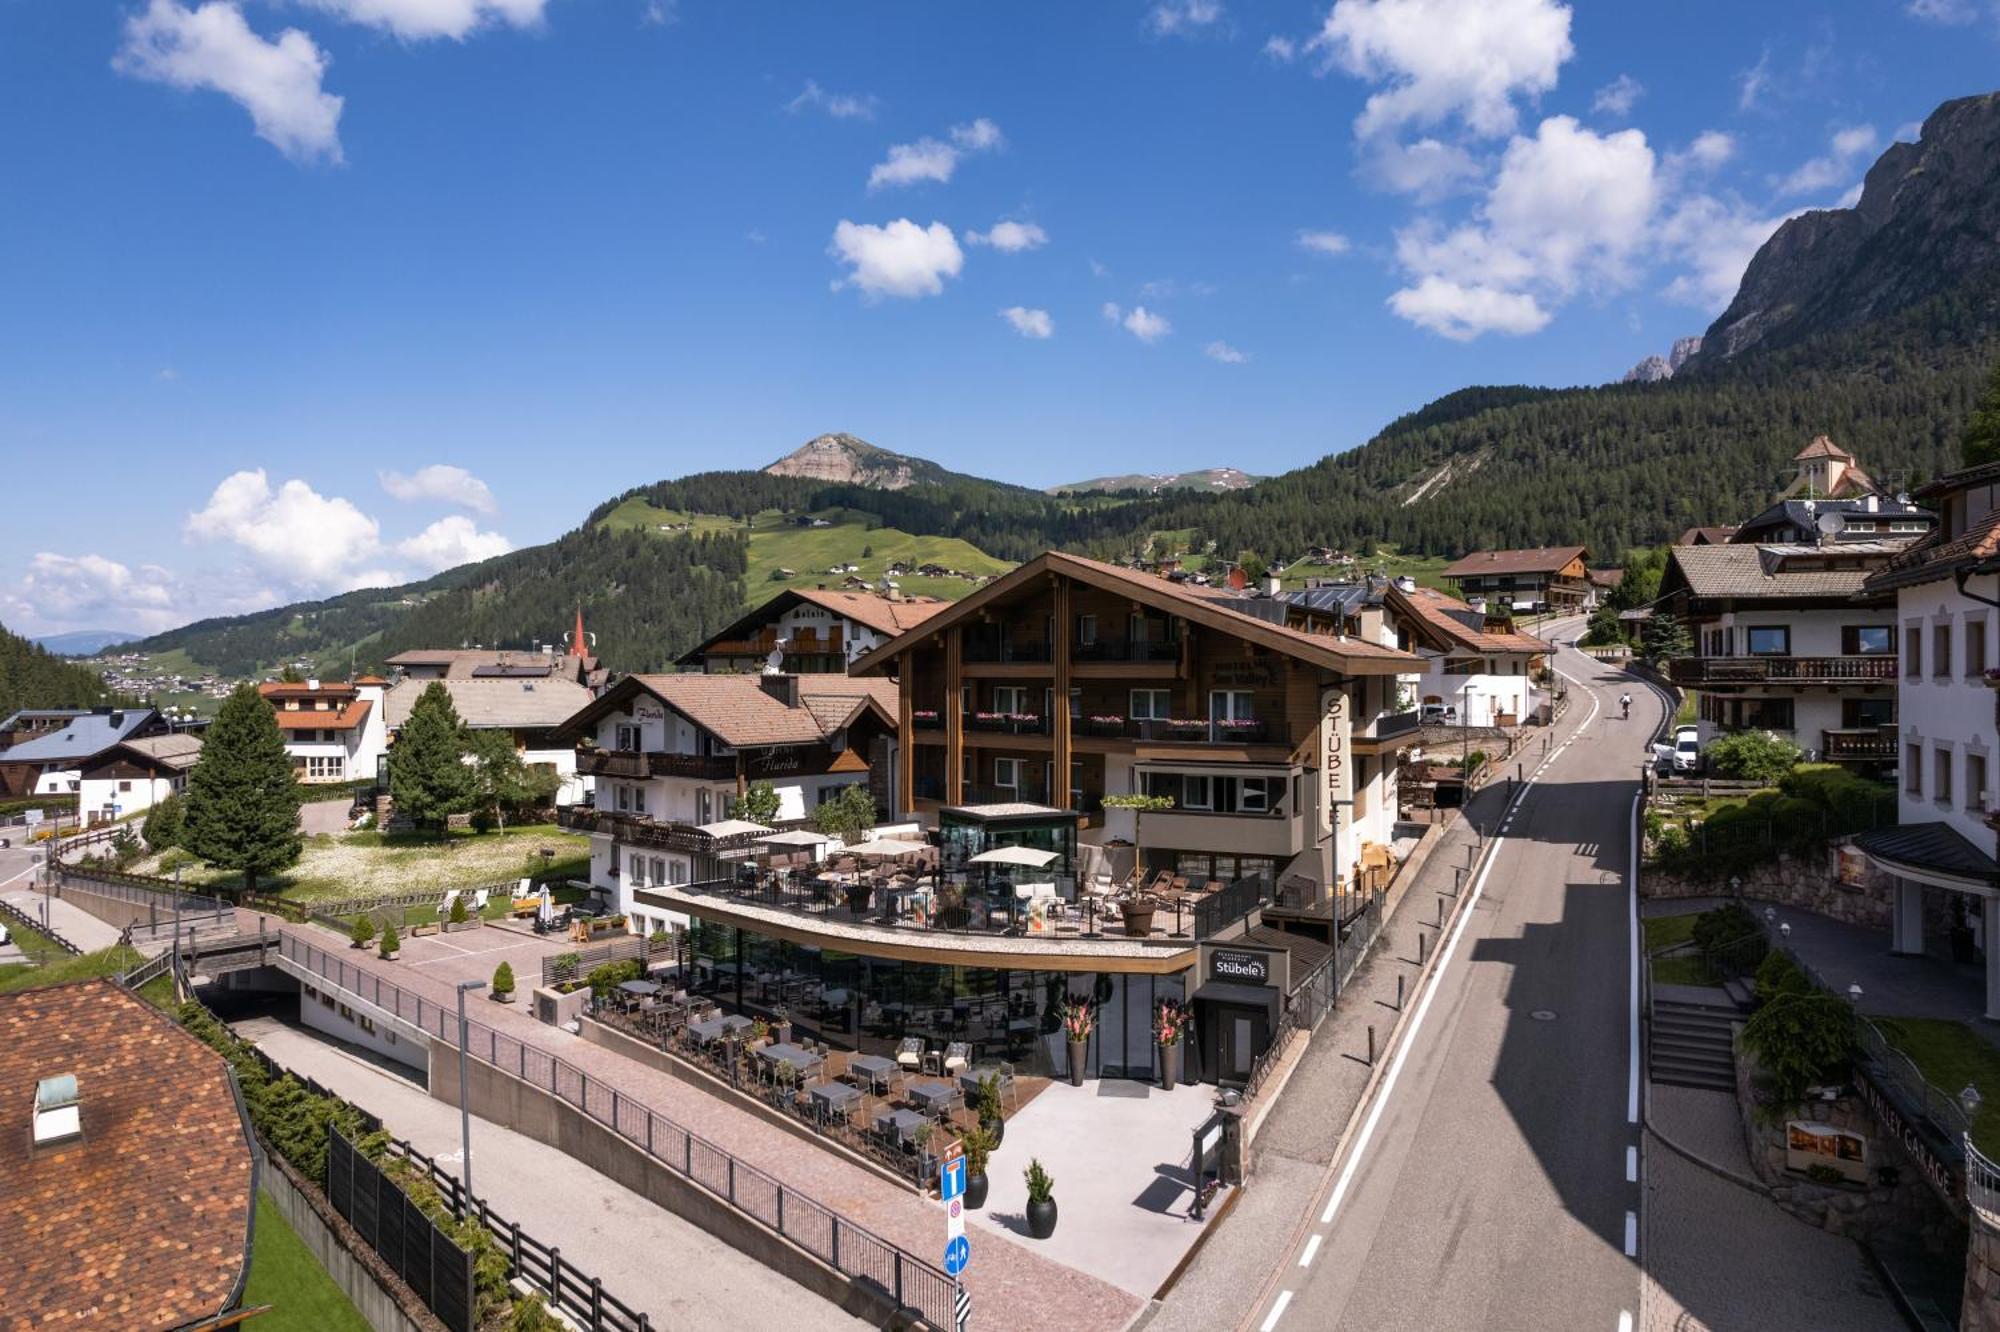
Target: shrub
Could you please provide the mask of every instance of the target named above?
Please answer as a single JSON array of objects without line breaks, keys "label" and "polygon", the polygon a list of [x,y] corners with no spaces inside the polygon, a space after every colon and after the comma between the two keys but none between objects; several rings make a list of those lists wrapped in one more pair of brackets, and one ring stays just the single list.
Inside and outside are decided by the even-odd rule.
[{"label": "shrub", "polygon": [[1779,951],[1769,951],[1756,971],[1755,985],[1758,1001],[1767,1003],[1782,995],[1806,994],[1813,990],[1813,983],[1789,955]]},{"label": "shrub", "polygon": [[400,948],[400,940],[396,927],[392,922],[384,926],[379,943],[379,955],[385,959],[390,958]]},{"label": "shrub", "polygon": [[1699,914],[1691,931],[1691,938],[1701,955],[1718,970],[1733,972],[1747,971],[1757,967],[1769,951],[1769,944],[1751,911],[1740,903],[1729,903]]},{"label": "shrub", "polygon": [[376,928],[374,920],[365,914],[355,917],[350,928],[350,937],[354,947],[366,947],[375,936]]},{"label": "shrub", "polygon": [[1033,1157],[1024,1172],[1027,1190],[1027,1198],[1029,1203],[1047,1203],[1053,1199],[1053,1181],[1038,1159]]},{"label": "shrub", "polygon": [[1743,1040],[1771,1081],[1775,1102],[1771,1112],[1780,1116],[1804,1097],[1807,1088],[1842,1070],[1850,1057],[1854,1040],[1853,1013],[1845,1001],[1819,990],[1784,994],[1761,1006],[1744,1027]]},{"label": "shrub", "polygon": [[491,983],[491,990],[497,995],[512,994],[517,986],[510,963],[503,961],[495,968]]},{"label": "shrub", "polygon": [[626,959],[602,964],[592,969],[585,978],[596,999],[602,1000],[610,991],[623,982],[639,979],[643,972],[642,964],[637,959]]},{"label": "shrub", "polygon": [[156,850],[163,850],[177,845],[182,829],[185,816],[185,800],[179,792],[172,792],[150,808],[141,825],[141,834],[147,845]]},{"label": "shrub", "polygon": [[463,894],[453,897],[448,915],[450,924],[463,924],[468,922],[469,914]]},{"label": "shrub", "polygon": [[1796,765],[1802,755],[1798,747],[1770,732],[1746,731],[1720,737],[1707,746],[1706,757],[1713,770],[1719,775],[1764,783],[1776,783]]}]

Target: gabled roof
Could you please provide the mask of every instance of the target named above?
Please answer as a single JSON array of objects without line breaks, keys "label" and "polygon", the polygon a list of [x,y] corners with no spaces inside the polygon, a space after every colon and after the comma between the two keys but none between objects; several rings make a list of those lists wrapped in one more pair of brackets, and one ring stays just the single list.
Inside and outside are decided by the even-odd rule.
[{"label": "gabled roof", "polygon": [[[1675,546],[1669,552],[1668,576],[1661,591],[1671,591],[1676,577],[1695,598],[1847,601],[1861,593],[1870,574],[1901,548],[1880,543],[1849,543],[1843,546],[1761,545]],[[1803,568],[1798,566],[1836,560],[1839,568]]]},{"label": "gabled roof", "polygon": [[175,772],[183,772],[193,767],[199,758],[203,743],[200,737],[183,732],[177,732],[128,740],[116,746],[101,757],[106,762],[124,754],[143,766]]},{"label": "gabled roof", "polygon": [[1311,664],[1350,675],[1386,675],[1419,671],[1423,664],[1410,654],[1351,638],[1345,639],[1293,629],[1232,608],[1233,594],[1189,589],[1153,575],[1064,552],[1048,551],[990,582],[932,617],[919,632],[907,633],[870,651],[850,664],[850,673],[860,675],[876,670],[926,636],[927,630],[940,629],[976,616],[982,609],[1052,572],[1098,587],[1119,592],[1142,604],[1181,616],[1193,624],[1236,636]]},{"label": "gabled roof", "polygon": [[1622,583],[1626,570],[1621,567],[1599,569],[1590,569],[1586,571],[1586,578],[1592,585],[1608,589],[1617,587]]},{"label": "gabled roof", "polygon": [[1408,592],[1393,587],[1388,595],[1389,605],[1408,620],[1416,634],[1441,648],[1492,654],[1542,654],[1551,651],[1551,645],[1539,638],[1512,630],[1492,632],[1485,627],[1485,616],[1462,601],[1434,589],[1419,586]]},{"label": "gabled roof", "polygon": [[322,681],[317,684],[302,682],[266,681],[258,685],[259,694],[267,699],[310,698],[324,697],[331,699],[349,698],[357,693],[357,684],[343,681]]},{"label": "gabled roof", "polygon": [[1912,543],[1869,577],[1865,588],[1871,593],[1880,593],[1955,577],[1959,572],[1984,573],[2000,571],[2000,508],[1994,509],[1950,541],[1941,540],[1941,528]]},{"label": "gabled roof", "polygon": [[689,665],[700,661],[715,643],[740,640],[769,624],[800,603],[816,605],[884,635],[892,637],[924,623],[951,603],[938,598],[900,598],[893,601],[876,593],[818,588],[789,588],[753,609],[679,657],[676,664]]},{"label": "gabled roof", "polygon": [[1802,461],[1824,457],[1853,461],[1856,456],[1834,443],[1828,435],[1822,434],[1815,437],[1794,456],[1794,461]]},{"label": "gabled roof", "polygon": [[580,737],[605,717],[626,710],[639,694],[649,695],[733,749],[824,743],[854,723],[865,712],[873,710],[885,725],[894,725],[898,707],[897,688],[892,681],[825,674],[795,676],[799,705],[790,706],[766,690],[759,675],[685,673],[629,675],[566,720],[557,735],[566,740]]},{"label": "gabled roof", "polygon": [[1442,572],[1445,578],[1457,578],[1495,574],[1556,573],[1572,562],[1587,557],[1585,546],[1570,546],[1475,552],[1451,564]]},{"label": "gabled roof", "polygon": [[27,722],[58,720],[88,715],[91,709],[85,708],[22,708],[0,721],[0,732],[16,730]]},{"label": "gabled roof", "polygon": [[1815,532],[1820,518],[1829,513],[1838,513],[1843,519],[1865,522],[1888,521],[1936,523],[1935,514],[1914,504],[1887,497],[1863,496],[1812,500],[1793,498],[1781,499],[1736,529],[1730,539],[1738,544],[1754,544],[1775,529],[1789,527]]},{"label": "gabled roof", "polygon": [[277,709],[274,714],[280,731],[327,729],[332,730],[349,730],[361,725],[373,706],[370,700],[351,700],[338,710],[330,711],[307,709],[293,710]]},{"label": "gabled roof", "polygon": [[544,729],[558,726],[590,700],[590,690],[568,678],[549,677],[526,680],[446,677],[440,680],[405,679],[390,689],[384,697],[384,726],[393,731],[405,724],[418,698],[432,683],[444,686],[462,722],[472,729]]},{"label": "gabled roof", "polygon": [[[0,1173],[7,1204],[0,1208],[0,1254],[6,1255],[5,1325],[18,1329],[181,1328],[215,1317],[237,1301],[247,1270],[257,1180],[250,1135],[223,1058],[146,1003],[107,979],[0,994],[0,1087],[6,1090],[8,1124],[0,1136]],[[82,1136],[34,1149],[28,1129],[34,1090],[42,1079],[73,1075],[80,1098]]]},{"label": "gabled roof", "polygon": [[578,679],[597,667],[597,658],[520,650],[471,648],[467,649],[410,649],[387,658],[387,665],[406,669],[413,667],[442,668],[446,679],[472,678],[481,668],[514,668],[540,666],[552,677]]},{"label": "gabled roof", "polygon": [[1729,524],[1724,526],[1690,527],[1672,544],[1684,546],[1688,545],[1721,544],[1727,543],[1737,529]]},{"label": "gabled roof", "polygon": [[87,759],[103,752],[153,723],[158,715],[152,708],[139,707],[130,709],[90,713],[72,718],[61,730],[44,733],[0,753],[0,760],[9,763],[46,763]]}]

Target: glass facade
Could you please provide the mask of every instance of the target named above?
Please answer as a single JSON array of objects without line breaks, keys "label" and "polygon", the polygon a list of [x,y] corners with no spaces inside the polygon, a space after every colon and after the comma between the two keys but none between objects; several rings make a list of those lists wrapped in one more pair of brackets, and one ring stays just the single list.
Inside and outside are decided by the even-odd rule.
[{"label": "glass facade", "polygon": [[799,1038],[890,1057],[903,1037],[917,1036],[936,1049],[959,1040],[971,1045],[974,1065],[1010,1061],[1020,1073],[1056,1078],[1067,1076],[1067,1054],[1057,1014],[1064,995],[1096,997],[1100,1016],[1089,1053],[1086,1076],[1150,1078],[1155,1074],[1151,1016],[1157,999],[1186,1000],[1186,973],[1166,976],[989,968],[883,959],[788,942],[728,926],[696,921],[691,934],[696,989],[736,1012],[765,1017],[782,1005]]},{"label": "glass facade", "polygon": [[1073,814],[1039,819],[980,819],[948,809],[940,812],[939,841],[942,864],[948,870],[960,868],[971,856],[999,847],[1018,846],[1055,852],[1060,858],[1048,868],[1053,872],[1066,874],[1071,871],[1077,843],[1077,816]]}]

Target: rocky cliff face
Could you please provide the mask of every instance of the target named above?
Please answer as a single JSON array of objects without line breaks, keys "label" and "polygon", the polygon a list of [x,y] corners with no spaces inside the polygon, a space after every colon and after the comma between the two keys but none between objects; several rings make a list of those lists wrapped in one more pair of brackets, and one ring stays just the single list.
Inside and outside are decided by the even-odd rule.
[{"label": "rocky cliff face", "polygon": [[1701,350],[1703,339],[1699,335],[1679,338],[1673,344],[1668,356],[1652,355],[1645,358],[1624,375],[1621,382],[1655,382],[1671,378],[1693,356]]},{"label": "rocky cliff face", "polygon": [[1866,175],[1861,197],[1854,208],[1810,211],[1783,224],[1751,260],[1734,301],[1708,331],[1702,350],[1691,359],[1693,369],[1716,364],[1754,348],[1782,347],[1825,332],[1853,327],[1945,292],[1981,290],[2000,269],[2000,92],[1945,102],[1925,121],[1918,144],[1892,143]]},{"label": "rocky cliff face", "polygon": [[897,491],[917,483],[938,482],[950,475],[934,463],[888,451],[844,432],[819,436],[763,469],[771,475],[803,477],[831,484],[850,484]]},{"label": "rocky cliff face", "polygon": [[1097,478],[1047,488],[1050,494],[1136,490],[1156,494],[1169,491],[1197,491],[1218,492],[1245,489],[1261,479],[1232,467],[1218,467],[1183,473],[1161,474],[1124,474]]}]

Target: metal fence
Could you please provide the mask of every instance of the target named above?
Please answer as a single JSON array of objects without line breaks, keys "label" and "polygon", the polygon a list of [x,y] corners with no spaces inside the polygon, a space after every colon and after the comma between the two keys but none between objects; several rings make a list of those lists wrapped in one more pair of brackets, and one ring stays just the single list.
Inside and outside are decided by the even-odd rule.
[{"label": "metal fence", "polygon": [[62,935],[50,925],[35,919],[12,904],[0,900],[0,916],[10,920],[48,938],[64,951],[73,955],[79,955],[83,950]]},{"label": "metal fence", "polygon": [[1965,1159],[1965,1182],[1968,1204],[1976,1216],[1990,1229],[2000,1230],[2000,1167],[1976,1148],[1967,1134],[1960,1137]]},{"label": "metal fence", "polygon": [[637,960],[643,964],[651,955],[649,941],[642,936],[626,935],[601,944],[581,946],[566,952],[543,955],[540,960],[541,984],[545,987],[567,980],[580,980],[587,977],[595,967],[618,961]]},{"label": "metal fence", "polygon": [[171,914],[175,897],[179,898],[184,920],[189,913],[219,913],[233,910],[232,904],[220,898],[179,889],[171,879],[92,867],[78,867],[65,864],[60,869],[65,886],[75,879],[80,889],[96,895],[149,907]]},{"label": "metal fence", "polygon": [[386,1174],[342,1136],[335,1125],[328,1123],[327,1196],[336,1210],[451,1332],[473,1332],[477,1319],[473,1258],[432,1221]]},{"label": "metal fence", "polygon": [[[476,1059],[568,1103],[757,1224],[794,1243],[849,1278],[872,1286],[935,1329],[952,1327],[954,1283],[944,1272],[804,1195],[554,1055],[471,1021],[466,1050]],[[283,955],[297,966],[410,1023],[449,1046],[457,1045],[457,1011],[413,994],[367,970],[288,934],[283,934]]]},{"label": "metal fence", "polygon": [[1333,956],[1330,960],[1333,993],[1336,997],[1344,988],[1380,933],[1385,919],[1386,890],[1377,889],[1363,908],[1343,925],[1336,925]]},{"label": "metal fence", "polygon": [[1254,874],[1236,880],[1220,890],[1196,902],[1194,908],[1194,934],[1197,939],[1208,939],[1243,918],[1259,907],[1272,902],[1274,894],[1273,880],[1269,874]]}]

